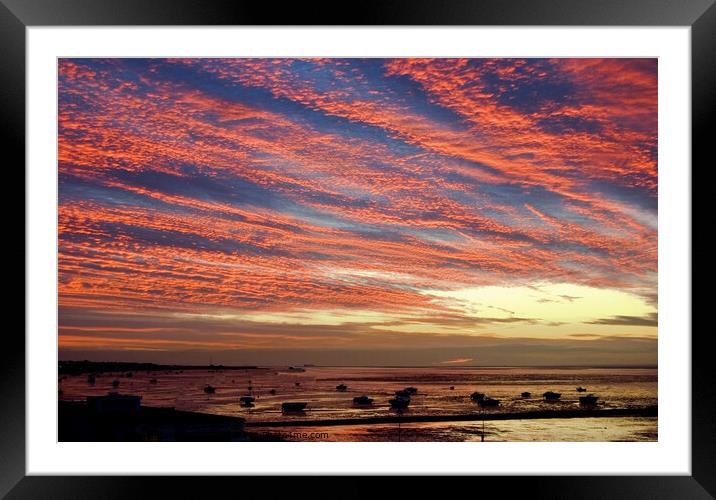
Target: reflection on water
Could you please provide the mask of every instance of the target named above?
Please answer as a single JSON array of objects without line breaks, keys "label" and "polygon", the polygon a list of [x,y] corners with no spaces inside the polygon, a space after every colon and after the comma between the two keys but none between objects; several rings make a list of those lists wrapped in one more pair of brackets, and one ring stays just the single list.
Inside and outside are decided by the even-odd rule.
[{"label": "reflection on water", "polygon": [[[291,372],[278,368],[221,371],[191,370],[164,372],[135,372],[132,377],[117,373],[99,374],[93,386],[87,382],[87,375],[65,377],[60,383],[62,393],[59,399],[78,400],[88,395],[105,394],[112,389],[112,380],[119,380],[118,392],[142,395],[142,405],[174,407],[178,409],[243,417],[254,422],[319,419],[354,418],[395,415],[388,403],[395,391],[412,385],[419,388],[405,414],[423,415],[478,414],[482,411],[468,396],[476,390],[501,401],[501,406],[486,412],[516,412],[546,409],[574,409],[579,407],[577,387],[581,386],[600,397],[598,408],[638,408],[657,404],[657,371],[653,369],[601,368],[406,368],[311,367],[304,372]],[[657,427],[656,418],[612,417],[536,420],[489,421],[485,425],[486,440],[576,440],[581,441],[656,440]],[[480,440],[482,422],[401,424],[401,439],[449,441]],[[395,440],[393,423],[379,425],[330,427],[328,440]],[[309,403],[303,415],[282,414],[281,402],[302,401]],[[549,390],[562,393],[561,401],[554,403],[545,402],[540,395]],[[364,394],[376,400],[369,406],[353,405],[353,398]],[[251,394],[255,399],[251,406],[242,405],[238,398]],[[208,384],[216,388],[216,393],[208,394],[202,389]],[[340,383],[348,386],[344,392],[335,390]],[[526,398],[520,396],[525,390],[532,394]]]}]

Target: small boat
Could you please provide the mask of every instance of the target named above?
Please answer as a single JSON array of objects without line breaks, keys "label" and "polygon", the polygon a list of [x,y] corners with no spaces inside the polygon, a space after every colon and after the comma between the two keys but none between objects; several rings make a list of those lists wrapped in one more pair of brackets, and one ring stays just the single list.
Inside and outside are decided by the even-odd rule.
[{"label": "small boat", "polygon": [[216,392],[216,388],[208,384],[203,388],[204,392],[208,394],[212,394]]},{"label": "small boat", "polygon": [[120,385],[120,381],[118,379],[114,379],[112,382],[112,387],[116,388],[117,387]]},{"label": "small boat", "polygon": [[347,390],[347,386],[344,384],[339,384],[336,388],[337,391],[341,391],[342,392]]},{"label": "small boat", "polygon": [[276,394],[276,390],[274,389],[272,389],[268,392],[272,395],[275,395]]},{"label": "small boat", "polygon": [[577,387],[576,390],[578,392],[586,392],[587,390],[586,388],[579,386],[581,387]]},{"label": "small boat", "polygon": [[303,411],[306,407],[308,403],[304,402],[284,402],[281,406],[283,412],[298,412]]},{"label": "small boat", "polygon": [[412,395],[416,394],[418,391],[418,389],[414,387],[410,386],[412,387],[407,387],[403,390],[405,391]]},{"label": "small boat", "polygon": [[531,393],[527,391],[524,392],[522,392],[521,395],[523,398],[529,398],[531,395]]},{"label": "small boat", "polygon": [[409,391],[405,390],[400,390],[395,392],[396,397],[401,398],[410,398],[411,394]]},{"label": "small boat", "polygon": [[96,377],[92,374],[88,376],[87,383],[90,384],[95,384],[96,380]]},{"label": "small boat", "polygon": [[361,395],[363,396],[354,397],[353,400],[353,404],[360,405],[370,405],[372,404],[374,400],[365,395]]},{"label": "small boat", "polygon": [[456,388],[454,386],[450,386],[449,388],[450,390],[454,390]]},{"label": "small boat", "polygon": [[473,401],[479,401],[485,398],[485,394],[483,393],[477,392],[473,392],[470,397]]},{"label": "small boat", "polygon": [[589,406],[595,405],[597,403],[598,397],[592,394],[588,394],[590,395],[581,396],[579,397],[579,401],[580,405]]},{"label": "small boat", "polygon": [[297,387],[301,385],[301,383],[299,382],[295,382],[295,386]]},{"label": "small boat", "polygon": [[156,378],[152,378],[149,380],[150,384],[157,384],[158,380]]},{"label": "small boat", "polygon": [[543,398],[544,397],[546,401],[557,401],[561,397],[561,393],[557,393],[552,391],[548,391],[544,393],[543,394]]},{"label": "small boat", "polygon": [[242,404],[247,406],[251,404],[255,401],[255,398],[253,396],[249,395],[246,395],[239,398],[239,399]]},{"label": "small boat", "polygon": [[305,372],[305,368],[301,367],[299,367],[289,366],[288,369],[289,371],[298,372]]},{"label": "small boat", "polygon": [[479,400],[478,403],[481,407],[495,407],[499,406],[499,400],[488,397]]},{"label": "small boat", "polygon": [[403,409],[408,407],[410,403],[410,399],[408,398],[397,397],[393,399],[388,400],[391,407],[399,409]]}]

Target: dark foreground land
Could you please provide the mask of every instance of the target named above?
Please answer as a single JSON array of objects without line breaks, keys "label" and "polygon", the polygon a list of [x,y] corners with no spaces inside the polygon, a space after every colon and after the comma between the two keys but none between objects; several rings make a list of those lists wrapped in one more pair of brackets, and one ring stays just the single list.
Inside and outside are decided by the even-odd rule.
[{"label": "dark foreground land", "polygon": [[262,441],[267,440],[259,435],[244,431],[244,419],[240,418],[176,410],[172,408],[141,407],[139,411],[108,414],[100,414],[92,410],[83,402],[74,402],[58,401],[58,441],[65,441],[252,441]]}]

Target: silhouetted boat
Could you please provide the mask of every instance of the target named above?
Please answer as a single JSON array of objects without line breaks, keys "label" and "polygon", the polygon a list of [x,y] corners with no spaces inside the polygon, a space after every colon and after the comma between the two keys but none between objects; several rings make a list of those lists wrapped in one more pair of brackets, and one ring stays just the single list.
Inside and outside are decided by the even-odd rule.
[{"label": "silhouetted boat", "polygon": [[305,372],[305,368],[299,367],[290,366],[288,369],[289,371],[300,372]]},{"label": "silhouetted boat", "polygon": [[406,387],[404,390],[410,394],[413,395],[417,393],[418,391],[418,389],[414,387],[410,386],[412,387]]},{"label": "silhouetted boat", "polygon": [[396,397],[401,398],[410,398],[411,394],[409,391],[405,390],[399,390],[395,392]]},{"label": "silhouetted boat", "polygon": [[301,383],[299,382],[295,382],[295,386],[297,387],[301,385]]},{"label": "silhouetted boat", "polygon": [[561,396],[561,393],[557,393],[552,391],[548,391],[543,394],[545,400],[550,401],[554,401],[558,400]]},{"label": "silhouetted boat", "polygon": [[95,384],[96,380],[96,377],[92,374],[88,376],[87,383],[90,384]]},{"label": "silhouetted boat", "polygon": [[579,397],[579,401],[580,405],[591,406],[591,405],[595,405],[597,403],[598,397],[592,394],[588,394],[590,395],[581,396]]},{"label": "silhouetted boat", "polygon": [[345,391],[347,390],[347,386],[344,384],[339,384],[336,388],[337,391]]},{"label": "silhouetted boat", "polygon": [[485,394],[483,393],[477,392],[473,392],[470,397],[473,401],[479,401],[485,398]]},{"label": "silhouetted boat", "polygon": [[216,392],[216,388],[208,384],[203,388],[204,392],[208,394],[212,394]]},{"label": "silhouetted boat", "polygon": [[478,404],[482,407],[494,407],[499,406],[499,400],[488,397],[485,397],[479,400],[478,399]]},{"label": "silhouetted boat", "polygon": [[397,397],[393,399],[388,400],[391,407],[401,409],[406,408],[408,407],[410,403],[410,399],[408,398],[401,397]]},{"label": "silhouetted boat", "polygon": [[274,389],[272,389],[268,392],[273,395],[277,394],[276,393],[276,390]]},{"label": "silhouetted boat", "polygon": [[151,383],[149,384],[157,384],[157,382],[158,382],[156,378],[151,378],[149,382]]},{"label": "silhouetted boat", "polygon": [[303,411],[306,407],[308,403],[304,402],[284,402],[281,406],[283,412],[298,412]]},{"label": "silhouetted boat", "polygon": [[243,405],[248,405],[252,404],[255,400],[256,399],[252,396],[250,395],[246,395],[239,398],[239,399]]},{"label": "silhouetted boat", "polygon": [[531,393],[527,391],[524,392],[522,392],[521,395],[523,398],[529,398],[531,395]]},{"label": "silhouetted boat", "polygon": [[454,386],[450,386],[449,388],[450,390],[454,390],[456,388]]},{"label": "silhouetted boat", "polygon": [[579,386],[581,387],[577,387],[576,390],[578,392],[586,392],[587,390],[586,388]]},{"label": "silhouetted boat", "polygon": [[353,403],[357,405],[370,405],[372,404],[374,400],[365,395],[361,395],[363,396],[354,397],[353,399]]},{"label": "silhouetted boat", "polygon": [[115,388],[119,386],[120,385],[120,381],[116,379],[115,378],[112,382],[112,386]]}]

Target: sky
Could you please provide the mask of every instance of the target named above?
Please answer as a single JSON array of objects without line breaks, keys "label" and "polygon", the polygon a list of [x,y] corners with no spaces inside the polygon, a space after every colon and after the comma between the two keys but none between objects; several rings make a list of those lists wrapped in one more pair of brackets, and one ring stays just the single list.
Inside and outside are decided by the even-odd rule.
[{"label": "sky", "polygon": [[60,358],[205,363],[293,364],[298,363],[464,366],[475,365],[656,364],[657,312],[657,59],[253,59],[59,59],[58,64],[58,313]]}]

